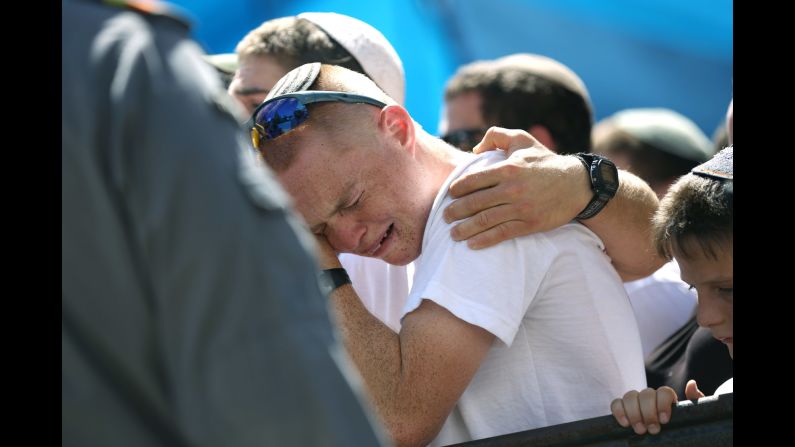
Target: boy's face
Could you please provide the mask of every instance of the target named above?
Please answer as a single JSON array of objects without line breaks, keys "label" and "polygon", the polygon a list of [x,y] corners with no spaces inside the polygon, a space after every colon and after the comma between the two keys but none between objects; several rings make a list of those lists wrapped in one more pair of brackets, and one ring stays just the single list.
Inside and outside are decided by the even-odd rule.
[{"label": "boy's face", "polygon": [[709,328],[715,338],[726,344],[733,359],[733,248],[731,242],[720,246],[716,251],[716,260],[709,256],[695,244],[690,245],[687,257],[674,251],[674,256],[680,267],[682,280],[696,289],[698,297],[697,314],[698,325]]}]

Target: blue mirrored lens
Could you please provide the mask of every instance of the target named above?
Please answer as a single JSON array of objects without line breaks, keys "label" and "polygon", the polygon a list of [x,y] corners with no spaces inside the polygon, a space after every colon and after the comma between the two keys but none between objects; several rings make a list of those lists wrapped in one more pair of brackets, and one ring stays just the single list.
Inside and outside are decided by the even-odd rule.
[{"label": "blue mirrored lens", "polygon": [[306,107],[295,98],[283,98],[270,103],[264,106],[257,114],[255,121],[264,131],[264,136],[268,139],[273,139],[295,128],[308,119],[308,112]]}]

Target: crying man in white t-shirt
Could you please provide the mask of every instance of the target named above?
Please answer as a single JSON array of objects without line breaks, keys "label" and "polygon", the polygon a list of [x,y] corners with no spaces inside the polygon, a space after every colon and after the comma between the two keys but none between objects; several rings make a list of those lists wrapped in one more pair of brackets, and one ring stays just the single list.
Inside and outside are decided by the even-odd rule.
[{"label": "crying man in white t-shirt", "polygon": [[257,148],[277,175],[321,245],[321,268],[340,268],[336,253],[345,252],[377,258],[397,266],[414,262],[413,284],[402,310],[398,334],[369,313],[351,286],[339,281],[330,298],[347,351],[360,372],[378,415],[397,445],[449,444],[499,435],[608,414],[607,402],[623,390],[646,386],[637,325],[621,281],[605,252],[601,239],[585,227],[575,222],[550,231],[516,238],[476,252],[450,237],[451,224],[445,223],[441,211],[452,200],[447,192],[451,182],[460,176],[506,159],[502,150],[478,156],[460,151],[423,131],[405,110],[365,77],[340,67],[308,63],[287,74],[253,115],[252,128]]}]

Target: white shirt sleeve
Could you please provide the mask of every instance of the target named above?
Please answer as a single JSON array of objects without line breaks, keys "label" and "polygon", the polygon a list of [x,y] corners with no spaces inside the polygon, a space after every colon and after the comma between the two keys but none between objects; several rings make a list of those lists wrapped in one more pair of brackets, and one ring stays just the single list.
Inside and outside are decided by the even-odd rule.
[{"label": "white shirt sleeve", "polygon": [[445,308],[457,317],[492,333],[505,345],[509,347],[556,254],[556,249],[543,234],[530,235],[504,242],[492,247],[475,251],[469,248],[465,242],[454,242],[450,236],[452,225],[444,222],[441,211],[452,201],[447,195],[431,213],[424,237],[422,256],[418,259],[414,283],[402,312],[403,317],[418,307],[423,299],[428,299]]},{"label": "white shirt sleeve", "polygon": [[714,395],[733,393],[733,378],[730,378],[718,387],[714,393]]}]

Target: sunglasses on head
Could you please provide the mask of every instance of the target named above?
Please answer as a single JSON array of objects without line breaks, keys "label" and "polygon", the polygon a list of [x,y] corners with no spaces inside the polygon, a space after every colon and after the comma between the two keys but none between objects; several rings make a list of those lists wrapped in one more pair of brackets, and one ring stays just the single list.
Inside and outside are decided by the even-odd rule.
[{"label": "sunglasses on head", "polygon": [[449,132],[441,137],[444,141],[461,150],[467,152],[472,152],[473,148],[482,140],[488,128],[474,128],[472,129],[462,129],[450,132]]},{"label": "sunglasses on head", "polygon": [[370,104],[380,108],[386,107],[385,103],[367,96],[350,93],[330,91],[301,91],[293,93],[278,95],[263,102],[255,109],[249,122],[250,132],[252,143],[258,150],[264,141],[271,140],[289,132],[305,122],[309,118],[308,104],[323,102],[337,102]]}]

